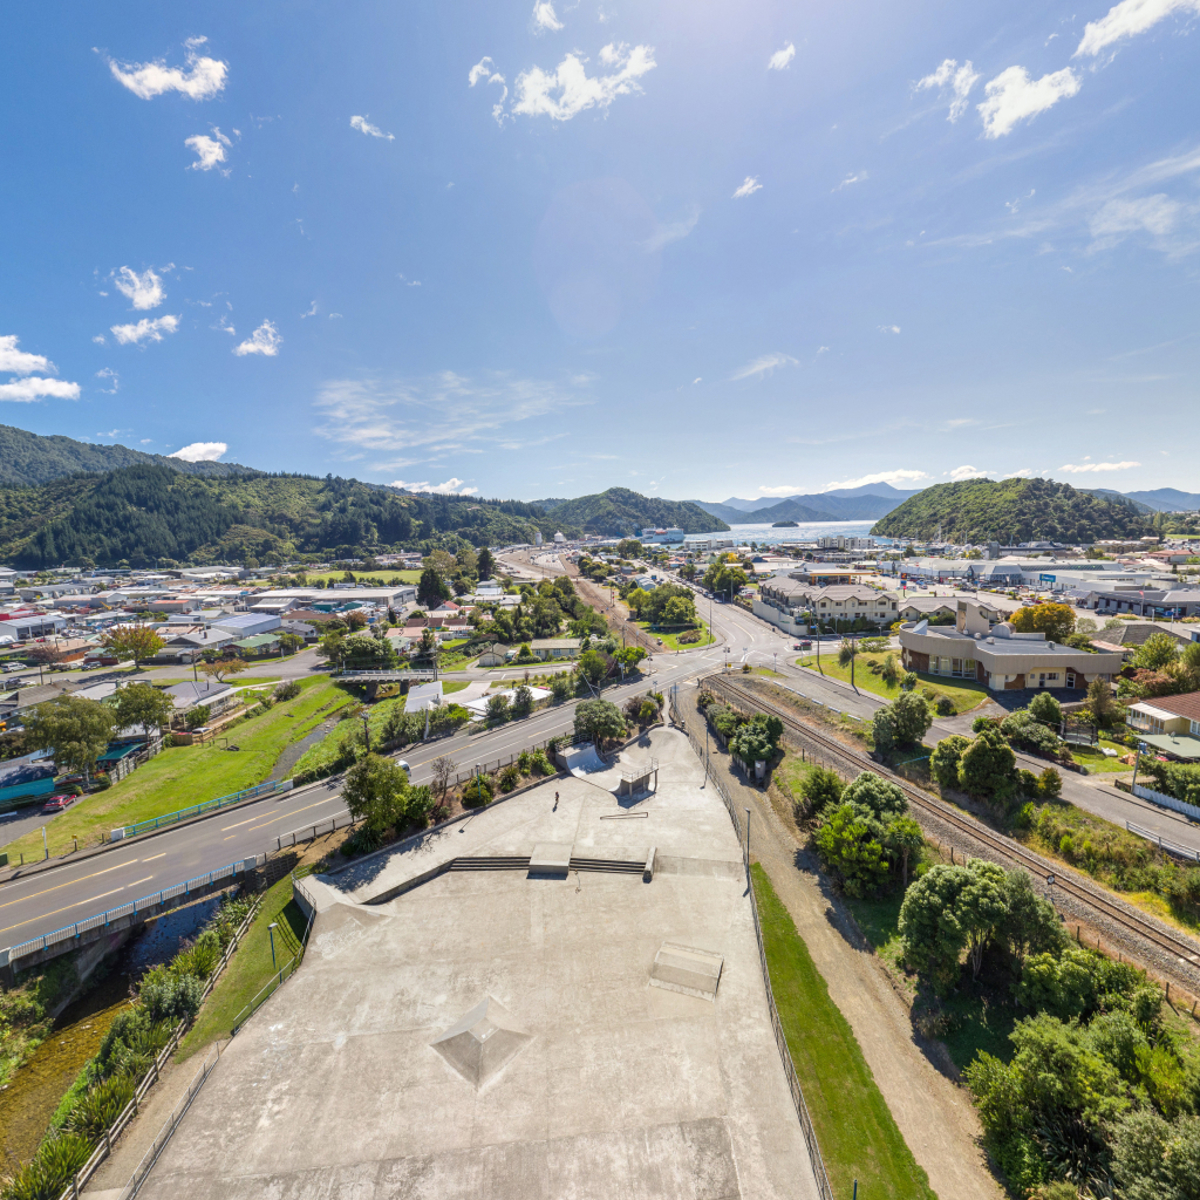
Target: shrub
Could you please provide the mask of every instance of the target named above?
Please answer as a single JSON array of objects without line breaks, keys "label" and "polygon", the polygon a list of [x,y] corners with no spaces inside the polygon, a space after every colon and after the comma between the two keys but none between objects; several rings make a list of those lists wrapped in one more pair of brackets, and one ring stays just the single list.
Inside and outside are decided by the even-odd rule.
[{"label": "shrub", "polygon": [[912,671],[906,671],[903,676],[902,681],[902,686],[904,690],[911,691],[916,688],[919,681],[918,675]]},{"label": "shrub", "polygon": [[1061,795],[1062,787],[1062,777],[1059,771],[1052,767],[1048,767],[1043,770],[1038,778],[1038,794],[1045,799],[1056,799]]},{"label": "shrub", "polygon": [[1029,798],[1037,798],[1039,794],[1039,785],[1038,776],[1032,771],[1025,769],[1018,769],[1018,789],[1021,796]]},{"label": "shrub", "polygon": [[569,698],[574,690],[570,673],[559,672],[552,677],[549,685],[553,698],[557,701],[563,701]]},{"label": "shrub", "polygon": [[531,774],[532,762],[533,761],[531,753],[527,750],[522,750],[518,756],[517,761],[517,766],[522,775],[527,775]]},{"label": "shrub", "polygon": [[98,1140],[113,1123],[133,1097],[135,1088],[133,1079],[127,1074],[119,1073],[91,1087],[74,1105],[65,1119],[64,1128],[71,1132],[77,1133],[94,1142]]},{"label": "shrub", "polygon": [[947,695],[940,695],[937,700],[935,705],[936,713],[940,716],[952,716],[955,712],[955,707],[953,701]]},{"label": "shrub", "polygon": [[462,803],[465,808],[476,808],[485,806],[493,800],[493,786],[490,776],[480,774],[471,778],[463,788],[462,797]]},{"label": "shrub", "polygon": [[904,692],[890,704],[876,711],[873,720],[873,735],[875,748],[884,753],[896,748],[910,747],[919,744],[932,723],[933,715],[925,698],[914,692]]},{"label": "shrub", "polygon": [[816,767],[804,777],[802,784],[802,793],[809,809],[814,815],[818,815],[828,807],[840,803],[844,787],[841,779],[834,771],[821,767]]},{"label": "shrub", "polygon": [[750,663],[743,663],[741,670],[743,674],[750,674],[752,670]]},{"label": "shrub", "polygon": [[534,752],[531,757],[531,774],[544,776],[554,774],[555,769],[550,762],[544,750],[539,749]]},{"label": "shrub", "polygon": [[286,701],[296,698],[302,690],[299,681],[291,680],[280,683],[275,689],[274,692],[275,699],[279,701]]},{"label": "shrub", "polygon": [[885,658],[880,669],[881,679],[889,688],[895,686],[900,680],[901,674],[894,655],[888,654]]},{"label": "shrub", "polygon": [[971,744],[970,739],[960,735],[950,735],[937,743],[931,755],[930,762],[931,770],[940,785],[946,788],[957,788],[959,784],[959,764],[963,753]]},{"label": "shrub", "polygon": [[374,852],[383,846],[384,839],[383,830],[370,824],[364,824],[348,837],[341,847],[341,853],[347,857]]},{"label": "shrub", "polygon": [[1037,720],[1056,729],[1062,725],[1063,713],[1059,702],[1050,692],[1040,692],[1031,701],[1028,706],[1028,712]]},{"label": "shrub", "polygon": [[508,793],[514,790],[518,785],[520,781],[520,774],[519,769],[515,764],[511,764],[501,772],[499,779],[499,787],[502,792]]},{"label": "shrub", "polygon": [[488,722],[502,723],[508,720],[511,714],[509,698],[501,693],[489,697],[486,708],[486,717]]},{"label": "shrub", "polygon": [[203,983],[192,974],[174,974],[166,967],[156,967],[144,976],[139,989],[139,1000],[153,1023],[162,1020],[174,1022],[194,1017],[202,1001]]},{"label": "shrub", "polygon": [[21,1168],[7,1182],[3,1193],[5,1200],[57,1200],[77,1172],[85,1165],[92,1152],[91,1143],[82,1135],[75,1133],[65,1133],[41,1145],[29,1164]]}]

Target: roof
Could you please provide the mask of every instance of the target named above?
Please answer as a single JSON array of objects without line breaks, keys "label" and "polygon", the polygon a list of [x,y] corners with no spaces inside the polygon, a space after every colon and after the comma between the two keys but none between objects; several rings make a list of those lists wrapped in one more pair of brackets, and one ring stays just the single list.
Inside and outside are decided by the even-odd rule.
[{"label": "roof", "polygon": [[1178,759],[1190,762],[1200,761],[1200,739],[1186,735],[1174,735],[1164,734],[1143,736],[1141,740],[1153,748]]},{"label": "roof", "polygon": [[579,638],[566,637],[568,638],[547,638],[533,639],[530,643],[531,648],[535,649],[540,648],[550,649],[559,648],[577,648],[581,643]]},{"label": "roof", "polygon": [[0,763],[0,790],[43,780],[48,778],[52,780],[57,772],[53,761],[45,761],[34,763],[24,761],[12,764]]},{"label": "roof", "polygon": [[1118,625],[1100,630],[1090,639],[1096,644],[1102,643],[1120,647],[1141,646],[1154,634],[1165,633],[1182,646],[1190,643],[1188,638],[1151,622],[1132,622],[1122,621]]},{"label": "roof", "polygon": [[273,645],[277,644],[279,640],[278,635],[266,633],[258,634],[236,641],[234,645],[240,648],[249,649],[258,649],[268,645]]},{"label": "roof", "polygon": [[177,709],[185,709],[195,705],[208,703],[227,694],[231,694],[233,690],[228,684],[208,681],[202,682],[187,681],[165,689],[165,693],[171,697]]},{"label": "roof", "polygon": [[1185,694],[1148,699],[1143,703],[1156,709],[1195,721],[1200,721],[1200,691]]}]

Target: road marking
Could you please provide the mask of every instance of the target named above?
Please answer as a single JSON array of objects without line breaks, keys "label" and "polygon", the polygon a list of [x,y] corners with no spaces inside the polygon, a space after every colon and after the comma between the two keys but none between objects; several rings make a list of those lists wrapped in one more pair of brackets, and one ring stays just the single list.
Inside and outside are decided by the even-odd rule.
[{"label": "road marking", "polygon": [[126,888],[135,886],[147,882],[155,877],[153,874],[152,875],[125,885],[123,886]]},{"label": "road marking", "polygon": [[68,911],[72,908],[94,903],[99,900],[119,893],[124,888],[119,888],[95,897],[69,905],[49,913],[45,913],[8,927],[4,927],[0,932],[6,932],[37,921]]},{"label": "road marking", "polygon": [[160,858],[165,857],[167,852],[163,852],[159,854],[144,859],[138,860],[144,863],[147,862],[154,861]]},{"label": "road marking", "polygon": [[281,814],[264,822],[254,828],[260,828],[264,825],[275,823],[281,820],[288,819],[299,813],[322,805],[329,802],[326,800],[309,805],[304,808],[293,810],[287,813]]},{"label": "road marking", "polygon": [[[65,887],[73,886],[87,879],[127,867],[132,863],[126,862],[67,882],[21,898],[0,904],[0,908],[23,902]],[[134,859],[133,864],[139,860]]]}]

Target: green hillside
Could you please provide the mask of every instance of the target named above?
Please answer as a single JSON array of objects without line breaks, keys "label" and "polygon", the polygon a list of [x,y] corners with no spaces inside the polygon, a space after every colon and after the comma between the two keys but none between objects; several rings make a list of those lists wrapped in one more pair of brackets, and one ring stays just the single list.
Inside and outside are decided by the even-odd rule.
[{"label": "green hillside", "polygon": [[81,442],[61,435],[41,436],[10,426],[0,425],[0,485],[42,484],[82,472],[103,472],[141,464],[157,464],[183,474],[214,478],[250,473],[250,469],[231,463],[209,462],[188,463],[182,460],[143,452],[119,445],[100,446]]},{"label": "green hillside", "polygon": [[96,475],[79,475],[34,487],[0,487],[0,562],[29,570],[61,565],[133,566],[284,561],[300,556],[349,557],[401,549],[453,548],[460,539],[476,546],[531,541],[535,525],[547,539],[557,530],[574,537],[579,529],[559,516],[552,520],[530,503],[398,492],[392,488],[336,478],[254,474],[209,480],[156,465],[139,465]]},{"label": "green hillside", "polygon": [[1090,542],[1098,539],[1140,537],[1153,533],[1151,524],[1131,507],[1045,479],[974,480],[935,485],[912,496],[876,524],[871,531],[875,535],[926,540],[938,537],[955,542],[984,542],[990,540],[1012,543],[1032,541]]},{"label": "green hillside", "polygon": [[695,503],[687,501],[672,501],[643,495],[624,488],[611,488],[604,492],[558,503],[550,512],[555,522],[565,522],[580,528],[586,533],[614,536],[632,535],[644,527],[679,527],[686,533],[725,532],[729,527],[724,521],[706,512]]}]

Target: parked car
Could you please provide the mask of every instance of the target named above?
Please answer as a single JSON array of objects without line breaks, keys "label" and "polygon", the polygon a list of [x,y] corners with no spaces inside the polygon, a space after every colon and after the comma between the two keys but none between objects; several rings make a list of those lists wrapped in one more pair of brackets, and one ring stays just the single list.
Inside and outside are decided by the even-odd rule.
[{"label": "parked car", "polygon": [[55,813],[63,811],[74,802],[76,798],[73,794],[67,793],[51,796],[44,804],[41,811],[44,813]]},{"label": "parked car", "polygon": [[811,640],[803,640],[793,644],[793,649],[798,650],[808,650],[812,648],[812,644]]}]

